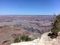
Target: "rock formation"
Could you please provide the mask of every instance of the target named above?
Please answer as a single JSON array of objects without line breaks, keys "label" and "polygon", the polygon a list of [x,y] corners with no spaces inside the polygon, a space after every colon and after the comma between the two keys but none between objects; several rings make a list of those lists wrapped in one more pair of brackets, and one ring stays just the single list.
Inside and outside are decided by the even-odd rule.
[{"label": "rock formation", "polygon": [[36,39],[32,41],[25,42],[13,43],[10,45],[60,45],[60,32],[58,33],[58,37],[53,39],[48,36],[49,33],[50,33],[52,32],[47,32],[45,33],[41,36],[41,38]]}]

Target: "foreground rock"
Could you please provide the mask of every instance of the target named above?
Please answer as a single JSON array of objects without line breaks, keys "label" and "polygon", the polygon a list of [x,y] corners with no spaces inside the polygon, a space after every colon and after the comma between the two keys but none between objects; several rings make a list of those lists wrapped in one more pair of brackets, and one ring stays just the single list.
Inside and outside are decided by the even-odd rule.
[{"label": "foreground rock", "polygon": [[39,38],[32,41],[25,42],[13,43],[10,45],[60,45],[60,33],[59,31],[58,36],[59,37],[52,39],[47,35],[51,32],[46,32],[48,33],[44,33],[41,37],[41,39]]}]

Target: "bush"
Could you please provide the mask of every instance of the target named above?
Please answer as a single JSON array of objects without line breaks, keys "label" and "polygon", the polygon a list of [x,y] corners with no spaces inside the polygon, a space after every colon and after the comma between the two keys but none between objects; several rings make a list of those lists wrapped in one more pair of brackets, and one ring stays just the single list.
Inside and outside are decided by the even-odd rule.
[{"label": "bush", "polygon": [[56,33],[50,33],[47,35],[51,37],[50,38],[54,39],[55,38],[59,35]]},{"label": "bush", "polygon": [[23,36],[17,36],[19,37],[15,38],[14,43],[24,41],[31,41],[32,39],[25,35],[21,35]]}]

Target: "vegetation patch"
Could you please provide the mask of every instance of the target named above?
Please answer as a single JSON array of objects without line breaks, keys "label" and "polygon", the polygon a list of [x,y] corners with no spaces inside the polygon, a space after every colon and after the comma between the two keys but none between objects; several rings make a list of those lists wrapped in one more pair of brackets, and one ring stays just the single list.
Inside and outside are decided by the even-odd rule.
[{"label": "vegetation patch", "polygon": [[34,39],[32,39],[28,36],[24,35],[21,36],[19,36],[15,38],[14,43],[25,41],[30,41]]},{"label": "vegetation patch", "polygon": [[58,36],[58,32],[60,32],[60,15],[56,16],[56,18],[53,24],[53,28],[51,30],[52,33],[50,33],[47,35],[51,37],[49,38],[53,38],[52,39],[57,37]]}]

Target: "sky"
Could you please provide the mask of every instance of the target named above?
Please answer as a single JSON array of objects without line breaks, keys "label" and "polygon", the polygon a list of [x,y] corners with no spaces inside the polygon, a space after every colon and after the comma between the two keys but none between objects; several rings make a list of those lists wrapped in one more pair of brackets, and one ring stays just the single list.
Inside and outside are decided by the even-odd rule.
[{"label": "sky", "polygon": [[59,14],[60,12],[60,0],[0,0],[0,15],[46,15]]}]

